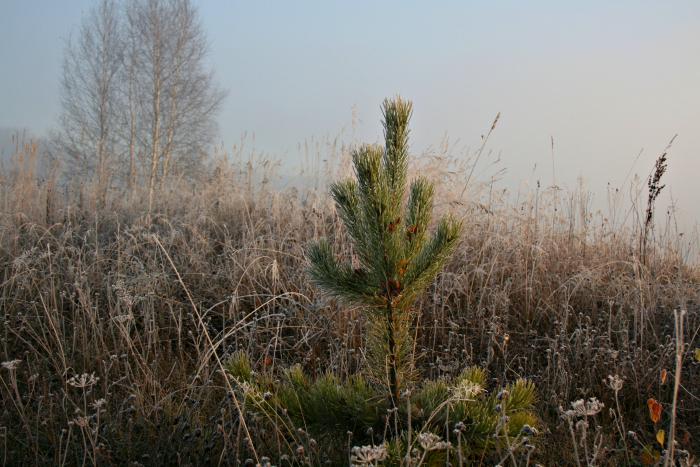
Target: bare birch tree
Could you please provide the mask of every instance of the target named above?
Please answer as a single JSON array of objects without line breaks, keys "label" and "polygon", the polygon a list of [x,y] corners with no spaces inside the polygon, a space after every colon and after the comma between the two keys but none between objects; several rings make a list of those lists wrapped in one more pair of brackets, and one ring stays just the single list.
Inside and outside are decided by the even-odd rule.
[{"label": "bare birch tree", "polygon": [[193,171],[210,144],[216,130],[214,118],[225,94],[215,87],[212,75],[204,66],[208,45],[196,11],[189,0],[131,0],[127,7],[127,22],[131,44],[130,48],[138,75],[136,79],[140,116],[141,140],[147,149],[148,159],[145,164],[148,190],[148,211],[150,215],[156,190],[163,187],[174,170],[182,172]]},{"label": "bare birch tree", "polygon": [[113,176],[118,156],[118,97],[118,77],[123,61],[123,41],[118,6],[114,0],[101,0],[99,4],[91,9],[83,21],[77,37],[70,39],[66,47],[63,65],[60,128],[57,139],[58,145],[73,175],[89,178],[95,180],[98,205],[104,206],[106,194]]},{"label": "bare birch tree", "polygon": [[216,131],[215,118],[224,96],[214,83],[213,76],[205,62],[209,48],[197,12],[190,0],[103,0],[84,18],[78,37],[67,46],[63,76],[63,113],[61,119],[60,146],[76,175],[96,177],[102,206],[108,186],[116,179],[125,184],[131,193],[140,185],[147,186],[149,218],[152,211],[156,190],[163,189],[174,174],[189,176],[195,174],[210,146]]},{"label": "bare birch tree", "polygon": [[120,98],[120,120],[121,140],[124,147],[125,158],[124,163],[128,165],[128,172],[125,177],[129,196],[133,196],[137,185],[139,172],[138,165],[140,149],[138,128],[139,118],[139,108],[137,86],[137,68],[136,59],[133,49],[134,40],[126,34],[125,39],[125,56],[121,73]]}]

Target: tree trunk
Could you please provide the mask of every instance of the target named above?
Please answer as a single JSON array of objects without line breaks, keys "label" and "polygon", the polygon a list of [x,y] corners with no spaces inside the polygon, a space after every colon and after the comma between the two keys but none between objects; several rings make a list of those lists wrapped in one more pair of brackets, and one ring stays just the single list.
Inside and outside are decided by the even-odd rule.
[{"label": "tree trunk", "polygon": [[152,133],[152,142],[151,159],[149,179],[148,212],[147,217],[147,221],[150,225],[151,219],[158,166],[160,155],[160,99],[161,91],[159,79],[154,79],[154,86],[153,116]]},{"label": "tree trunk", "polygon": [[393,406],[396,407],[399,401],[399,378],[397,364],[397,347],[395,331],[394,311],[390,296],[386,298],[388,302],[386,311],[387,323],[387,337],[388,351],[389,375],[389,388]]}]

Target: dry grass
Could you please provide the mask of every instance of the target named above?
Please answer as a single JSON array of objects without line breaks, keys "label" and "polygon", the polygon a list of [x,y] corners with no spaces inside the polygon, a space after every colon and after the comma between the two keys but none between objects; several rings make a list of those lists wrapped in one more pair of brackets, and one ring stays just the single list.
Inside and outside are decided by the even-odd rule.
[{"label": "dry grass", "polygon": [[[106,209],[96,210],[90,185],[59,185],[56,174],[37,176],[35,153],[28,147],[2,175],[0,233],[0,333],[0,361],[8,363],[0,370],[0,461],[4,464],[219,464],[230,465],[267,456],[276,464],[285,450],[261,420],[248,413],[216,363],[241,350],[252,358],[256,371],[273,374],[298,362],[312,375],[330,370],[342,378],[357,372],[364,366],[362,313],[324,300],[308,284],[303,273],[305,245],[322,235],[346,242],[321,182],[318,189],[274,189],[274,164],[251,157],[213,164],[209,178],[190,185],[179,181],[159,197],[153,223],[146,224],[143,192],[132,195],[114,191]],[[464,181],[473,168],[443,155],[418,158],[414,168],[439,180],[438,208],[460,212],[466,220],[464,238],[452,262],[420,303],[420,318],[416,326],[420,370],[426,379],[452,375],[471,364],[483,365],[501,383],[525,376],[535,382],[540,398],[538,410],[544,425],[532,459],[550,465],[575,464],[570,429],[559,408],[568,409],[571,401],[597,396],[607,407],[590,424],[586,440],[578,446],[582,462],[587,441],[597,464],[639,463],[662,452],[654,437],[661,427],[669,434],[677,353],[673,309],[685,310],[681,379],[676,402],[676,451],[700,452],[700,366],[693,360],[700,327],[700,270],[685,260],[679,237],[671,231],[648,236],[644,262],[639,260],[639,240],[644,231],[642,209],[615,199],[610,214],[591,213],[588,193],[538,188],[515,202],[489,184],[471,183],[465,192]],[[650,421],[646,403],[650,397],[663,403],[662,419],[656,424]],[[318,183],[336,172],[320,166],[311,169]],[[314,464],[323,459],[308,443],[305,452]],[[614,391],[609,375],[621,377],[622,387]],[[338,167],[342,167],[342,148],[335,147]],[[672,375],[662,383],[662,370]]]}]

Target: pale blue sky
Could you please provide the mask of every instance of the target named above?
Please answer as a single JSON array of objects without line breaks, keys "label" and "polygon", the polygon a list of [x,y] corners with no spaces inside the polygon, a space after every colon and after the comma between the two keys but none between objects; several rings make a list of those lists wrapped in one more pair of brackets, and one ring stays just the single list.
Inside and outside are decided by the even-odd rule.
[{"label": "pale blue sky", "polygon": [[[608,182],[621,184],[641,149],[645,149],[634,170],[645,175],[672,135],[680,134],[670,154],[668,185],[679,202],[682,215],[689,220],[698,218],[700,162],[700,1],[501,1],[497,2],[333,1],[201,1],[197,2],[211,45],[210,59],[220,85],[230,91],[219,119],[221,138],[228,146],[236,142],[243,131],[255,132],[258,149],[295,160],[296,144],[311,136],[335,135],[350,124],[353,105],[360,119],[356,137],[375,141],[379,136],[379,104],[384,97],[399,93],[415,102],[414,147],[417,152],[439,143],[444,134],[474,147],[499,110],[503,116],[489,147],[502,153],[502,165],[509,171],[504,183],[514,186],[518,181],[541,179],[544,185],[551,183],[550,135],[556,139],[555,161],[559,182],[572,187],[581,175],[598,191]],[[0,126],[28,127],[40,133],[53,126],[59,109],[58,84],[63,43],[91,3],[87,0],[2,0],[0,14]]]}]

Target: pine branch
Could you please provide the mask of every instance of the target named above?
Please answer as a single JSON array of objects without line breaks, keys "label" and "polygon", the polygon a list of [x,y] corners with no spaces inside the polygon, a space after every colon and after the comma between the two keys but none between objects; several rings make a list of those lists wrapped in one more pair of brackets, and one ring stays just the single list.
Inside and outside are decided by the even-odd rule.
[{"label": "pine branch", "polygon": [[448,216],[442,219],[433,237],[422,249],[410,264],[404,278],[404,287],[399,306],[404,307],[414,300],[416,296],[428,286],[443,267],[456,247],[461,229],[461,224],[452,217]]},{"label": "pine branch", "polygon": [[359,254],[362,264],[366,269],[371,270],[376,264],[375,260],[377,251],[374,245],[369,237],[364,215],[360,207],[361,202],[359,190],[357,183],[352,180],[346,180],[341,182],[332,184],[330,188],[331,194],[336,204],[336,208],[344,225],[353,241],[355,249]]},{"label": "pine branch", "polygon": [[366,145],[361,147],[353,153],[353,158],[358,188],[361,222],[365,232],[365,246],[367,250],[364,257],[368,262],[367,266],[377,277],[386,277],[388,266],[385,256],[385,229],[387,224],[391,222],[389,208],[385,174],[381,167],[382,151],[380,147]]},{"label": "pine branch", "polygon": [[347,302],[367,305],[377,301],[378,288],[370,283],[368,273],[363,270],[353,270],[348,264],[338,264],[327,241],[323,240],[310,247],[308,254],[311,266],[309,271],[312,281],[329,295]]},{"label": "pine branch", "polygon": [[384,166],[387,172],[388,186],[394,199],[400,202],[405,186],[408,167],[408,138],[409,132],[408,125],[412,112],[412,104],[398,97],[392,100],[386,99],[383,104],[384,130],[385,141]]},{"label": "pine branch", "polygon": [[432,211],[434,188],[432,184],[426,179],[421,177],[413,181],[410,188],[410,192],[407,209],[408,212],[405,224],[407,242],[405,255],[407,259],[415,256],[424,244],[426,238],[426,234]]}]

